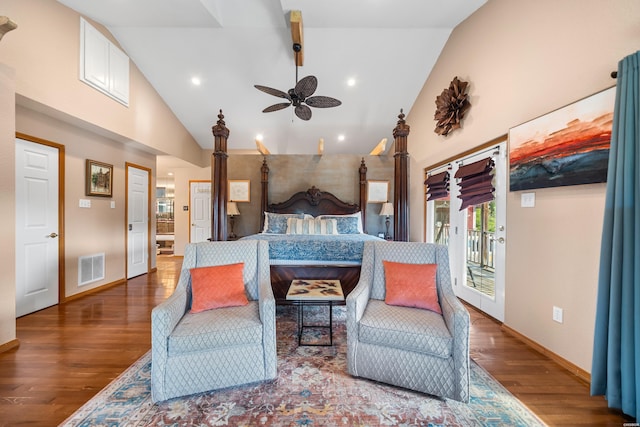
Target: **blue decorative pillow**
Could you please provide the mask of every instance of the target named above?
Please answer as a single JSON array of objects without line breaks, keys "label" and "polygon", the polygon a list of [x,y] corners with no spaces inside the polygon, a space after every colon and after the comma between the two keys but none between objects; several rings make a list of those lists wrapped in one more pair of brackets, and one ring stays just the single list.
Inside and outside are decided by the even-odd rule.
[{"label": "blue decorative pillow", "polygon": [[322,216],[323,219],[335,219],[337,222],[337,230],[339,234],[359,234],[360,232],[358,226],[359,218],[355,217],[331,216]]},{"label": "blue decorative pillow", "polygon": [[265,226],[263,231],[264,233],[281,234],[285,234],[287,231],[287,218],[296,218],[303,219],[305,214],[282,214],[267,212],[265,212]]}]

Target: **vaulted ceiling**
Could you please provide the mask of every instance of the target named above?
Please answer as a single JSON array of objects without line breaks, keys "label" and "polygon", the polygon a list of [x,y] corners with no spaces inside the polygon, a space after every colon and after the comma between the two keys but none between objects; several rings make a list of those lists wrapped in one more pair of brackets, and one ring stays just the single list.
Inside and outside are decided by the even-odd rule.
[{"label": "vaulted ceiling", "polygon": [[[203,148],[213,148],[211,129],[221,108],[230,131],[229,150],[256,150],[256,135],[261,134],[265,146],[274,154],[315,154],[322,137],[325,153],[368,154],[384,137],[392,142],[392,131],[401,108],[408,113],[454,27],[484,4],[485,0],[144,0],[57,0],[61,3],[106,26],[129,56],[192,135]],[[299,120],[292,107],[268,113],[261,112],[264,108],[285,100],[257,90],[254,85],[268,86],[285,92],[297,83],[289,15],[293,9],[302,13],[304,63],[298,70],[299,78],[314,74],[319,81],[315,95],[331,96],[342,101],[342,105],[332,108],[312,108],[312,118],[307,121]]]}]

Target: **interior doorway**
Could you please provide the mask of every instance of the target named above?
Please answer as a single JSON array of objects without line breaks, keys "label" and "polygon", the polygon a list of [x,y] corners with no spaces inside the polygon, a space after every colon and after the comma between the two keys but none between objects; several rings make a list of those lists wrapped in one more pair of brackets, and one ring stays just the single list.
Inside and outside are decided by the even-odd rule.
[{"label": "interior doorway", "polygon": [[64,178],[62,174],[64,159],[64,146],[20,135],[15,142],[15,151],[16,179],[15,184],[16,206],[16,318],[57,304],[64,295],[64,285],[61,279],[64,263],[61,253],[63,246],[63,204],[60,199],[60,189],[64,184]]},{"label": "interior doorway", "polygon": [[127,225],[127,279],[147,273],[149,270],[149,260],[150,256],[149,247],[149,241],[150,215],[149,206],[150,170],[142,167],[126,164],[126,182],[127,192],[126,207],[127,217],[126,221]]},{"label": "interior doorway", "polygon": [[190,243],[196,243],[206,241],[211,237],[211,181],[189,181],[190,195]]}]

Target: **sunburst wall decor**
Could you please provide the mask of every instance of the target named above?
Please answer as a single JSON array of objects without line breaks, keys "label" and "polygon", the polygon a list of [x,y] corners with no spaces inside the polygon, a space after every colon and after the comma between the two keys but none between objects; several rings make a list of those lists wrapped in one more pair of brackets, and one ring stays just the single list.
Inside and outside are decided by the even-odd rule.
[{"label": "sunburst wall decor", "polygon": [[436,111],[433,118],[438,122],[434,132],[440,135],[446,136],[452,131],[461,127],[461,121],[471,105],[468,100],[466,90],[468,86],[468,82],[461,81],[456,76],[449,85],[436,99]]}]

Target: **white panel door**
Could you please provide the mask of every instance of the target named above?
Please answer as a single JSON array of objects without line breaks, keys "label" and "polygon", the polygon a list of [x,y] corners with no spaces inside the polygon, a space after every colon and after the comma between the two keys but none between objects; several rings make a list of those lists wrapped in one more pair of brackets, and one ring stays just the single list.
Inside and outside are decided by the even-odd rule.
[{"label": "white panel door", "polygon": [[58,165],[59,149],[19,139],[16,139],[16,294],[16,316],[22,316],[59,303],[59,258],[58,213],[59,170]]},{"label": "white panel door", "polygon": [[127,170],[128,177],[127,182],[128,187],[127,192],[127,222],[128,226],[127,241],[128,254],[127,255],[127,278],[131,278],[148,272],[148,268],[149,262],[148,258],[149,236],[148,232],[149,224],[149,171],[129,166],[128,165]]},{"label": "white panel door", "polygon": [[195,243],[205,241],[211,237],[211,182],[192,182],[190,184],[190,215],[191,219],[190,238],[190,243]]}]

